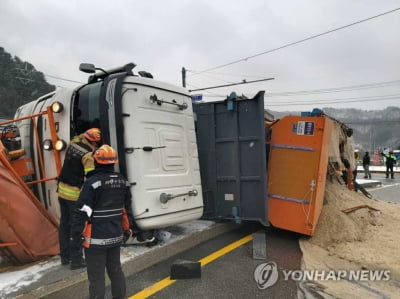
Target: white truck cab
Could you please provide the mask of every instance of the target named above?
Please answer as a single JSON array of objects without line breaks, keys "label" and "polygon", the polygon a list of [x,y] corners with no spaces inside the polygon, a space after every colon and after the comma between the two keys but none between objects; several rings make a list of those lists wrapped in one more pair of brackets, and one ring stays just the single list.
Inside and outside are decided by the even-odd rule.
[{"label": "white truck cab", "polygon": [[[119,163],[116,167],[130,182],[133,199],[133,214],[139,227],[144,230],[164,227],[200,218],[203,213],[203,203],[197,147],[191,99],[186,89],[155,80],[147,72],[139,72],[142,76],[134,75],[132,71],[135,65],[131,63],[121,67],[106,71],[102,69],[89,77],[88,83],[73,90],[63,89],[44,96],[19,108],[14,118],[18,118],[39,113],[55,102],[60,103],[64,110],[53,115],[58,139],[68,142],[72,137],[92,127],[101,128],[104,143],[109,144],[118,151]],[[43,152],[43,163],[40,163],[37,151],[33,145],[38,142],[42,145],[50,136],[50,129],[46,117],[39,117],[36,125],[39,132],[38,136],[33,135],[32,120],[22,120],[17,123],[20,133],[22,146],[29,157],[33,158],[36,178],[40,179],[45,174],[50,177],[58,175],[50,150]],[[57,184],[56,180],[48,180],[34,187],[36,194],[51,213],[58,219],[59,212],[56,188]],[[80,69],[86,72],[92,72],[99,69],[89,64],[81,64]],[[61,154],[61,162],[64,158],[65,149]]]}]

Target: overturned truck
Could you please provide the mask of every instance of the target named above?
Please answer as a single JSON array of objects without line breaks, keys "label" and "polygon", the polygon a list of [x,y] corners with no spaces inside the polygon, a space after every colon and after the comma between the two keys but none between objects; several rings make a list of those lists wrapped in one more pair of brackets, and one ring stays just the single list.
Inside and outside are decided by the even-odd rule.
[{"label": "overturned truck", "polygon": [[[133,73],[134,63],[106,71],[89,64],[82,64],[80,70],[91,73],[87,83],[75,89],[62,89],[44,96],[19,108],[12,123],[18,132],[18,138],[1,138],[0,184],[6,192],[0,193],[0,252],[2,257],[20,263],[37,260],[45,256],[58,254],[58,228],[59,208],[57,196],[57,183],[68,140],[91,127],[98,127],[102,130],[104,143],[109,144],[117,150],[119,158],[117,169],[130,181],[133,198],[133,214],[139,227],[145,230],[153,230],[201,218],[214,220],[253,221],[312,236],[317,226],[323,203],[326,177],[329,171],[339,175],[345,170],[344,159],[354,169],[353,142],[347,127],[318,110],[298,116],[288,116],[275,120],[264,111],[264,91],[251,98],[239,97],[233,92],[225,101],[192,103],[190,95],[185,89],[155,80],[146,72]],[[348,184],[352,183],[350,174]]]}]

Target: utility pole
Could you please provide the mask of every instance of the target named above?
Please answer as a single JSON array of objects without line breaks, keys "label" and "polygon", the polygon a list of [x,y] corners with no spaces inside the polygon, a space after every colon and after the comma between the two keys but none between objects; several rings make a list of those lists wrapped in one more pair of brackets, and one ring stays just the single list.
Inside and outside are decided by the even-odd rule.
[{"label": "utility pole", "polygon": [[370,130],[370,151],[373,152],[374,152],[374,148],[372,135],[372,131],[373,129],[371,125]]},{"label": "utility pole", "polygon": [[182,67],[182,85],[185,89],[186,87],[186,71],[185,67]]}]

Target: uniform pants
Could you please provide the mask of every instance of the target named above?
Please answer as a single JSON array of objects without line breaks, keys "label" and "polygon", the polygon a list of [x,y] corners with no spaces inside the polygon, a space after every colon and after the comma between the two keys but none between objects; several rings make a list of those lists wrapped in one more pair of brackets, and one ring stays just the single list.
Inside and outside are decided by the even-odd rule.
[{"label": "uniform pants", "polygon": [[389,178],[389,173],[391,176],[391,178],[395,178],[394,177],[393,165],[386,165],[386,178]]},{"label": "uniform pants", "polygon": [[371,178],[371,174],[369,168],[370,165],[369,164],[365,164],[364,166],[363,164],[364,172],[364,178]]},{"label": "uniform pants", "polygon": [[61,214],[60,216],[59,235],[60,255],[62,259],[67,260],[73,260],[77,261],[81,260],[83,255],[81,247],[71,246],[72,245],[70,240],[71,236],[71,228],[72,218],[77,205],[77,201],[66,200],[59,197],[58,199],[59,201]]},{"label": "uniform pants", "polygon": [[89,283],[89,298],[103,299],[105,295],[105,268],[111,283],[112,299],[121,299],[125,298],[126,292],[126,284],[124,274],[123,275],[120,259],[120,246],[101,249],[85,248],[85,256],[87,268],[87,272]]}]

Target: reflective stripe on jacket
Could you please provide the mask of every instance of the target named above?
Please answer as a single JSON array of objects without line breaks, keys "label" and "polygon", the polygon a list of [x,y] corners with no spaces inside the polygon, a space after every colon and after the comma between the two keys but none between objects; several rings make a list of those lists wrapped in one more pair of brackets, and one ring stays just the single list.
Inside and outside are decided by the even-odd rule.
[{"label": "reflective stripe on jacket", "polygon": [[128,182],[121,174],[110,171],[105,171],[103,167],[97,167],[84,184],[80,194],[78,205],[82,214],[78,214],[74,221],[81,223],[73,223],[73,234],[77,234],[76,230],[85,225],[81,224],[85,217],[88,222],[83,233],[85,241],[82,246],[93,248],[102,248],[115,246],[119,246],[123,239],[123,209],[131,210],[131,196]]},{"label": "reflective stripe on jacket", "polygon": [[71,186],[62,182],[59,182],[58,187],[58,192],[57,190],[59,197],[68,200],[76,201],[79,197],[80,192],[80,188],[79,187]]},{"label": "reflective stripe on jacket", "polygon": [[121,208],[116,208],[118,209],[104,210],[94,210],[93,212],[93,216],[92,216],[94,221],[104,219],[109,218],[107,219],[113,218],[117,216],[118,218],[122,216],[123,212],[122,213],[123,209]]},{"label": "reflective stripe on jacket", "polygon": [[123,238],[122,234],[121,236],[116,237],[114,238],[102,239],[98,239],[87,237],[85,237],[85,240],[89,245],[90,247],[94,247],[90,245],[94,245],[103,246],[119,244],[122,242]]}]

